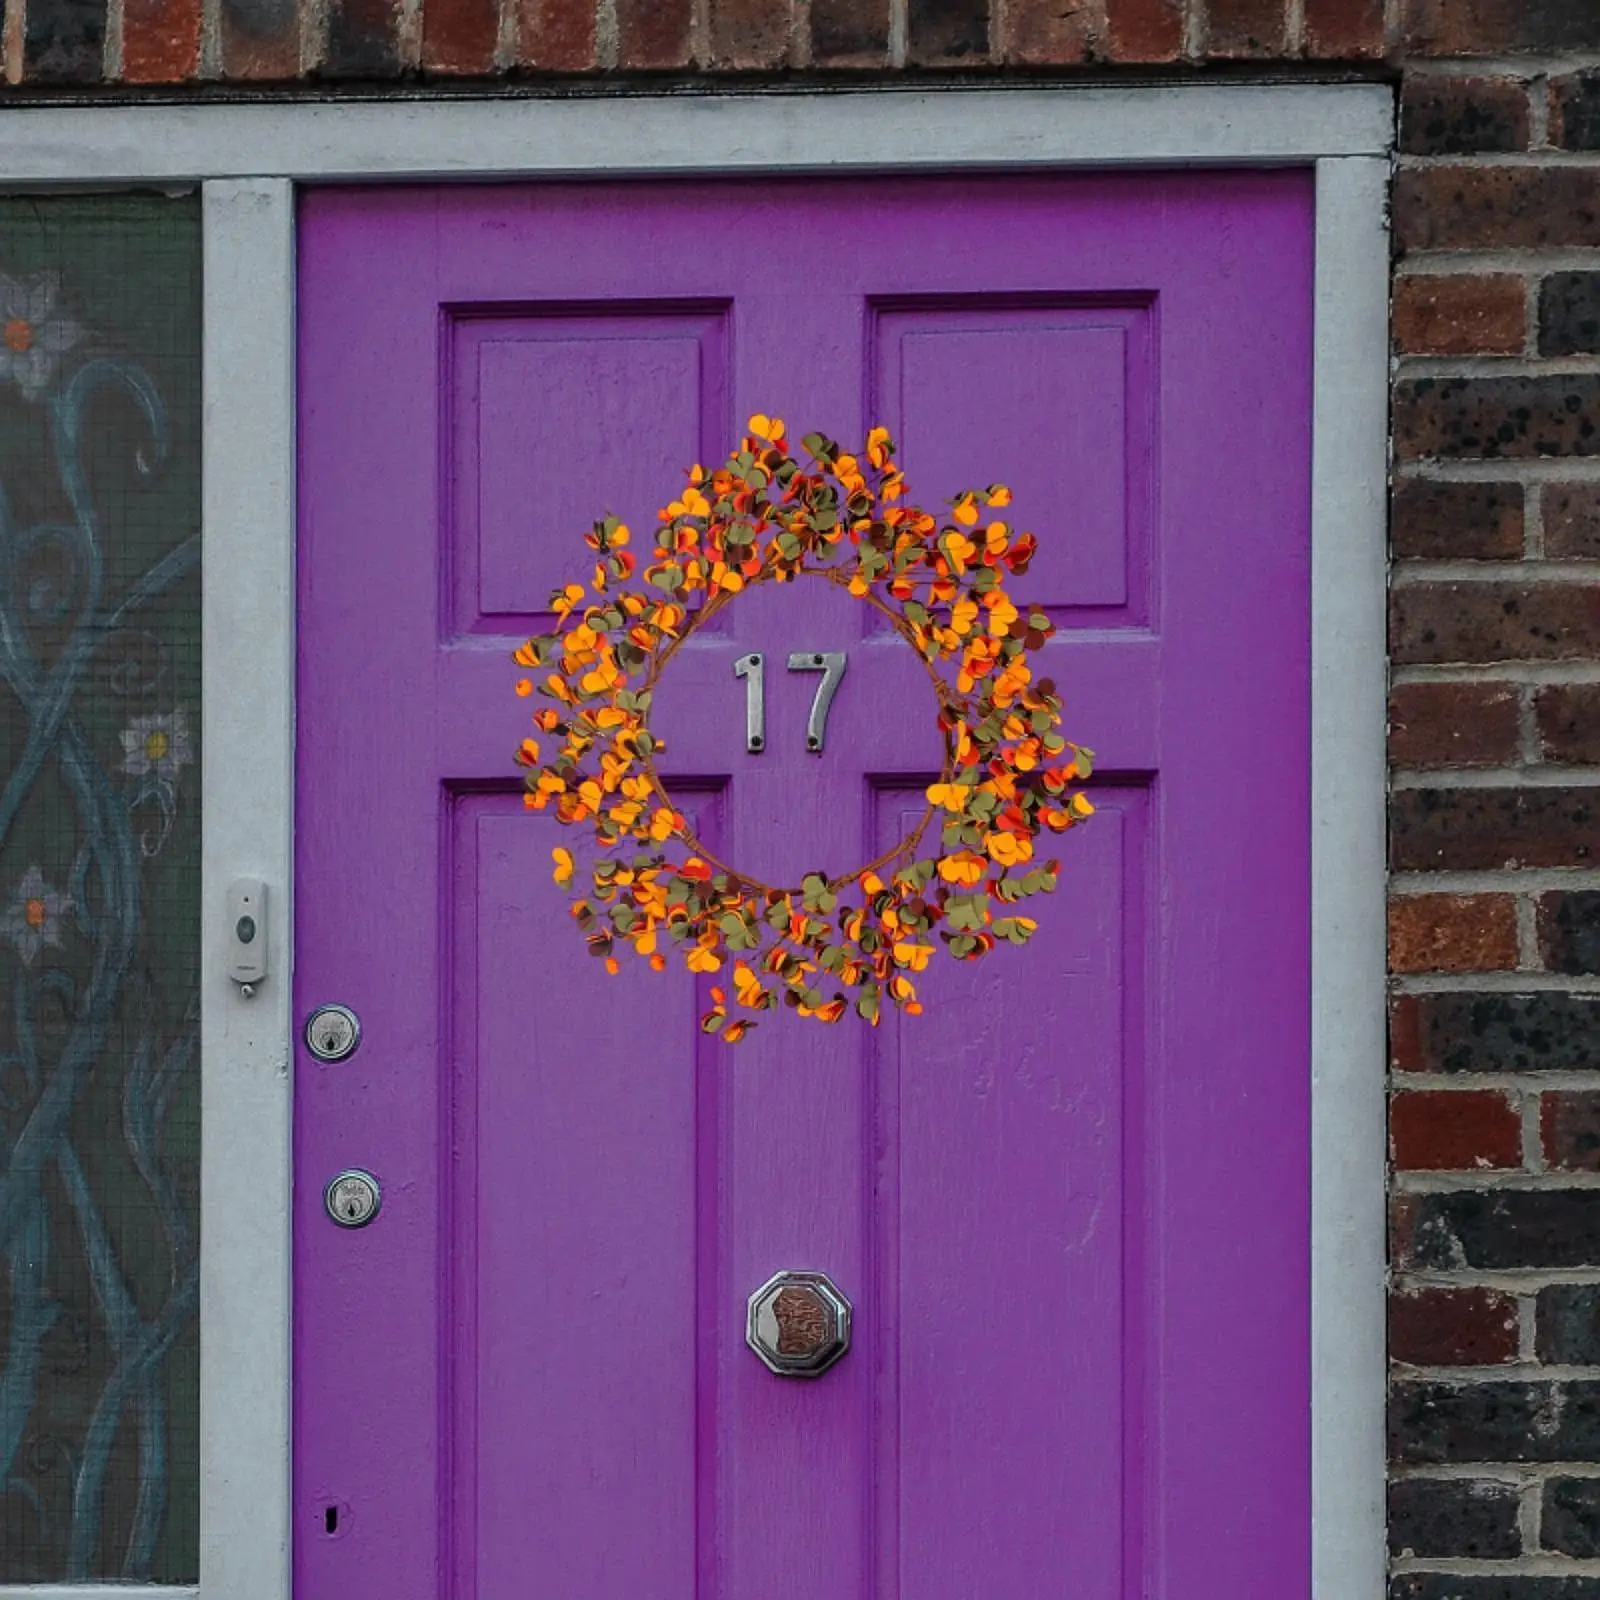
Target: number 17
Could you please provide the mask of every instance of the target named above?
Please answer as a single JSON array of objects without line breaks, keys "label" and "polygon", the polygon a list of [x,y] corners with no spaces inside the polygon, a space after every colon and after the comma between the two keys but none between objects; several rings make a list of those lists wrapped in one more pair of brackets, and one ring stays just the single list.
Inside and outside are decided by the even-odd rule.
[{"label": "number 17", "polygon": [[[790,653],[787,664],[789,671],[814,671],[822,675],[814,696],[807,724],[806,745],[808,752],[820,753],[824,747],[827,721],[833,698],[847,667],[847,652],[802,652]],[[764,660],[760,653],[749,653],[733,663],[734,674],[746,681],[746,749],[752,753],[760,753],[765,747]]]}]

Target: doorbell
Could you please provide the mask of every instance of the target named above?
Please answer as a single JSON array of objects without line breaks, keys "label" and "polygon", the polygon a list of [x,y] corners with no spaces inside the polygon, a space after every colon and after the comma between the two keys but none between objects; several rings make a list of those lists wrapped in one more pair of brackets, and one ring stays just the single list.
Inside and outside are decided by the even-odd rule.
[{"label": "doorbell", "polygon": [[241,994],[247,998],[253,995],[255,986],[264,980],[267,970],[267,885],[259,879],[236,879],[229,885],[227,899],[228,977],[240,986]]}]

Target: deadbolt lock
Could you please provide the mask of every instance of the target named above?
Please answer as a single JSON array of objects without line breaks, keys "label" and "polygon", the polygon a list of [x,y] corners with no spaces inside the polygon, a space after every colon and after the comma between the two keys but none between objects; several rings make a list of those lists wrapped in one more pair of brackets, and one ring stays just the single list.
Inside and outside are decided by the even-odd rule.
[{"label": "deadbolt lock", "polygon": [[345,1169],[328,1182],[324,1191],[324,1205],[329,1218],[341,1227],[351,1229],[363,1228],[376,1217],[381,1205],[381,1189],[373,1174],[363,1169]]},{"label": "deadbolt lock", "polygon": [[305,1023],[303,1036],[307,1049],[318,1060],[325,1063],[341,1062],[352,1056],[361,1040],[361,1027],[356,1015],[347,1005],[325,1004],[312,1011]]}]

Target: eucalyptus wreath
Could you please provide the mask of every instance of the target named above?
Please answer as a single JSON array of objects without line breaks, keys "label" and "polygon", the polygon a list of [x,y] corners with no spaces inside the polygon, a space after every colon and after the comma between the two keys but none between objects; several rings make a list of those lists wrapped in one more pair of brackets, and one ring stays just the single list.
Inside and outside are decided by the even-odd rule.
[{"label": "eucalyptus wreath", "polygon": [[[919,1014],[916,979],[941,950],[957,960],[979,960],[1001,943],[1025,944],[1038,926],[1019,906],[1058,885],[1059,861],[1037,859],[1040,835],[1065,833],[1094,810],[1079,784],[1091,774],[1091,753],[1061,735],[1062,700],[1050,677],[1035,677],[1033,657],[1054,631],[1044,611],[1015,604],[1006,584],[1027,571],[1038,541],[994,515],[1011,503],[1002,484],[959,492],[938,515],[912,503],[887,430],[872,428],[859,455],[814,432],[801,440],[805,463],[790,451],[782,420],[754,415],[738,450],[711,472],[694,465],[681,494],[659,511],[653,560],[640,571],[627,525],[606,515],[584,537],[594,558],[589,583],[569,582],[550,597],[557,625],[517,648],[518,695],[544,699],[515,758],[525,770],[525,804],[589,834],[583,869],[565,845],[553,849],[555,881],[572,893],[571,914],[592,952],[614,973],[627,952],[662,970],[675,950],[691,971],[719,976],[700,1027],[733,1043],[779,1004],[826,1023],[852,1010],[876,1026],[886,1002]],[[697,837],[658,775],[649,715],[655,690],[678,649],[749,586],[800,581],[830,581],[878,610],[926,666],[945,757],[921,818],[891,850],[839,877],[811,871],[796,886],[770,885],[717,858]]]}]

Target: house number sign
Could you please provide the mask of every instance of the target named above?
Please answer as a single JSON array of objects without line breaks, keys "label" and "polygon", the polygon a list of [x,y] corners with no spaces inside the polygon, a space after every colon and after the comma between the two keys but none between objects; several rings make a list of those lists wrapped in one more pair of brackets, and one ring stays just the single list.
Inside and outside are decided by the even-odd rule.
[{"label": "house number sign", "polygon": [[[845,651],[817,652],[800,651],[789,654],[787,665],[791,672],[816,672],[821,674],[807,721],[806,746],[808,752],[820,754],[824,747],[828,716],[834,696],[847,668],[847,655]],[[760,753],[766,745],[764,684],[764,656],[754,651],[741,657],[732,665],[735,675],[744,680],[746,692],[746,749],[751,753]]]}]

